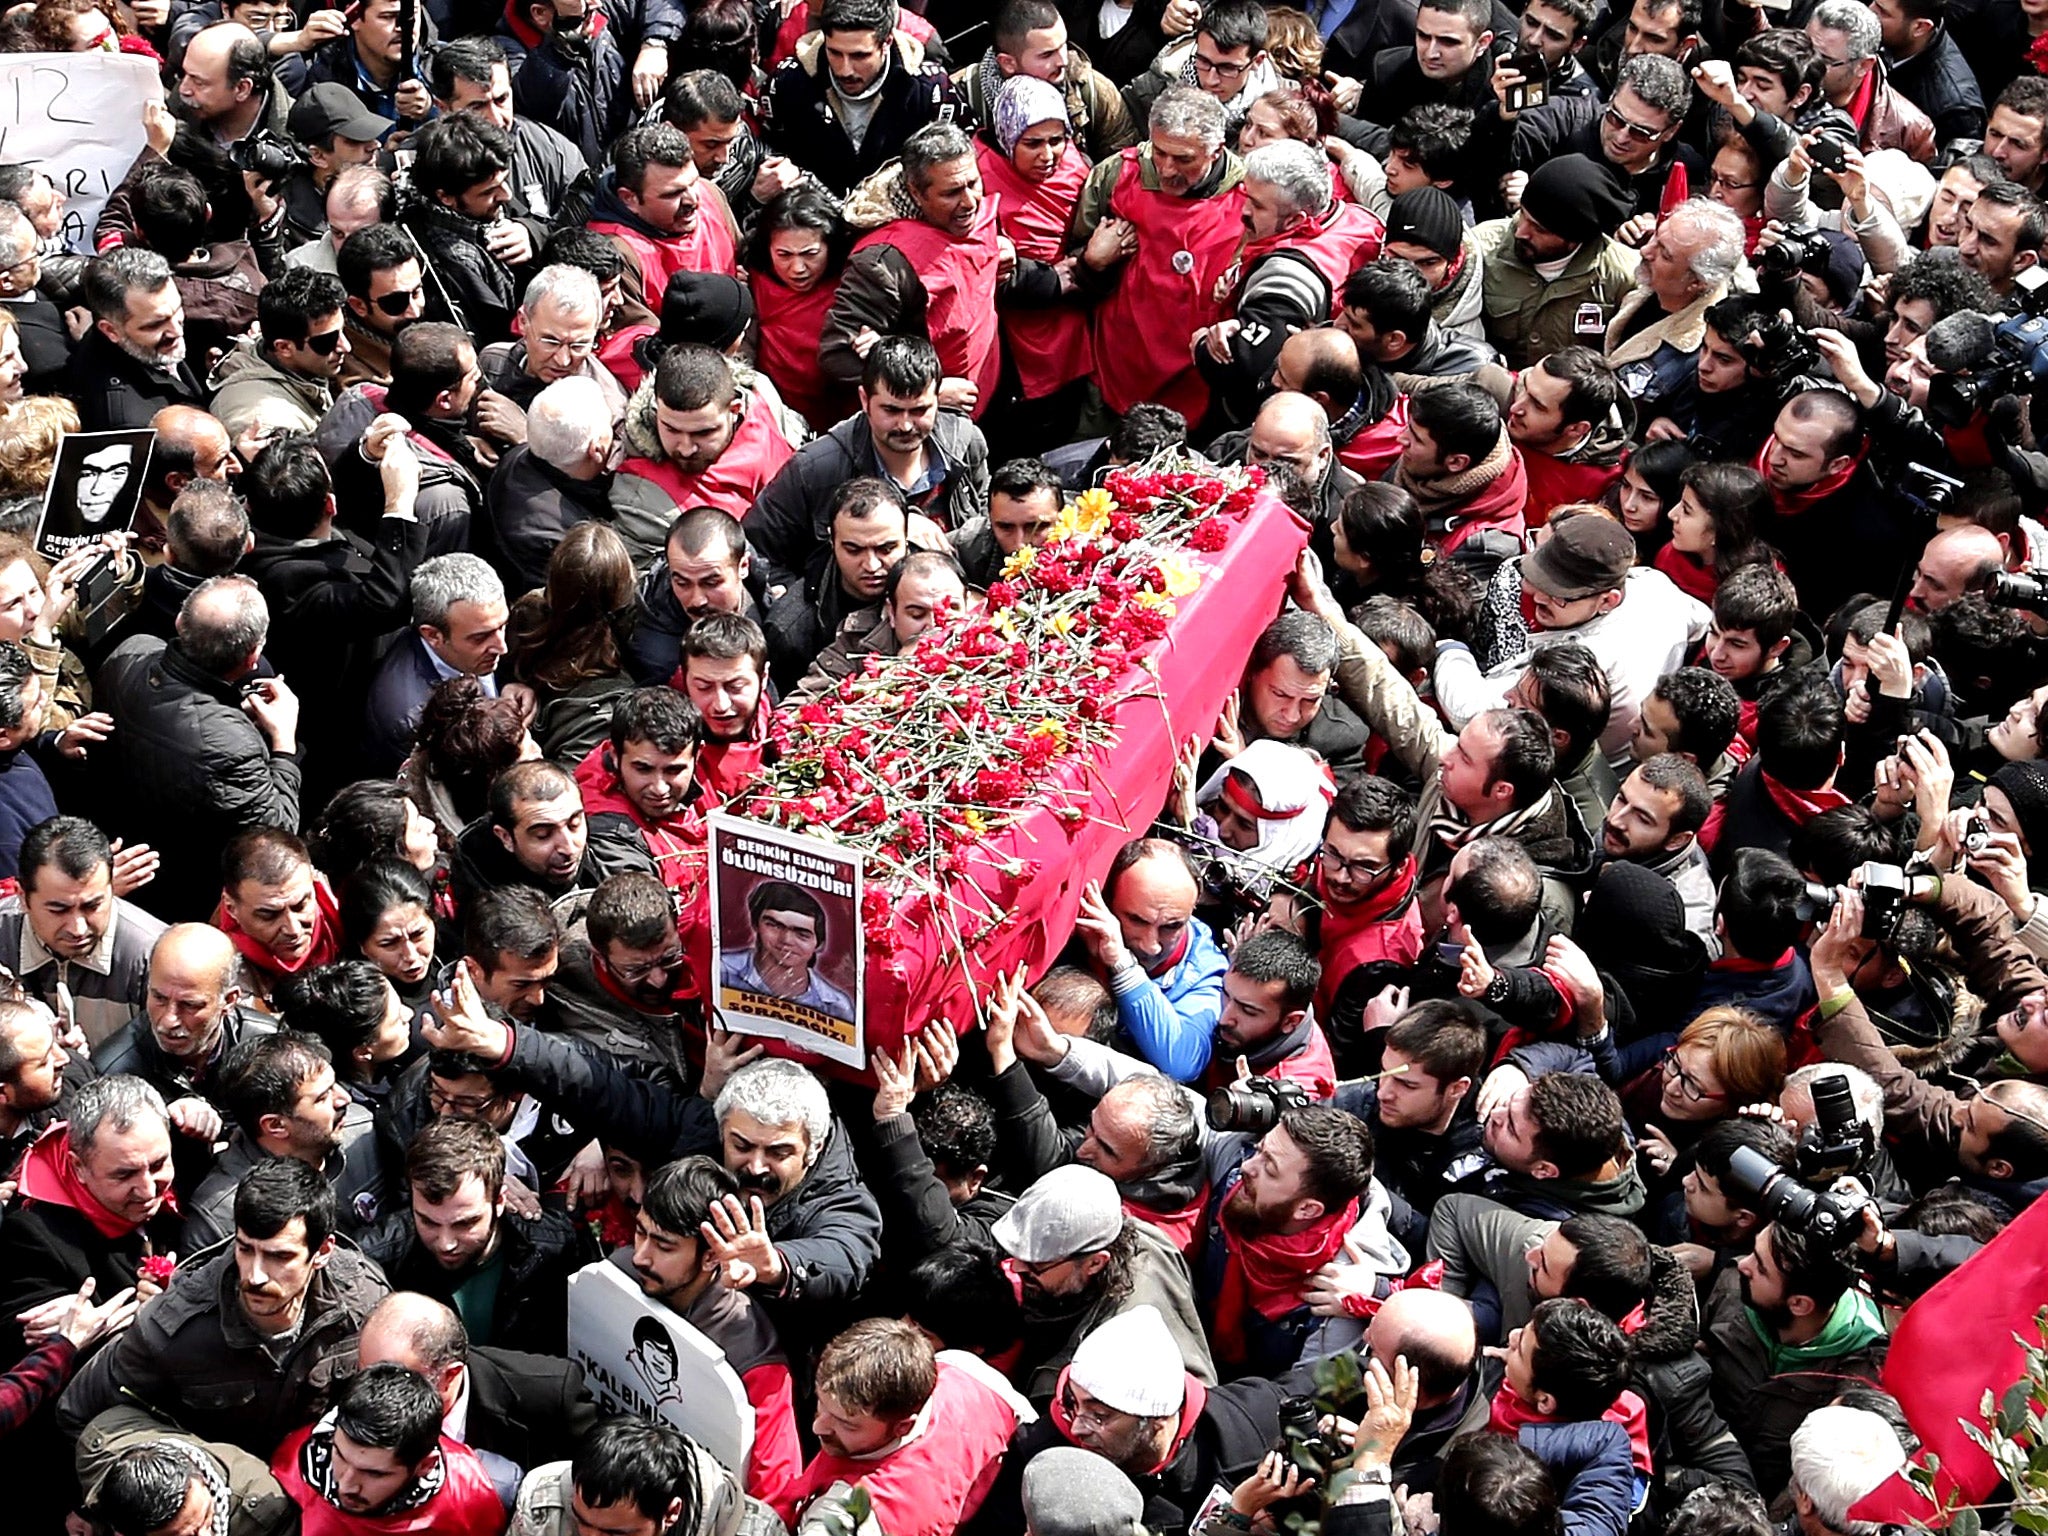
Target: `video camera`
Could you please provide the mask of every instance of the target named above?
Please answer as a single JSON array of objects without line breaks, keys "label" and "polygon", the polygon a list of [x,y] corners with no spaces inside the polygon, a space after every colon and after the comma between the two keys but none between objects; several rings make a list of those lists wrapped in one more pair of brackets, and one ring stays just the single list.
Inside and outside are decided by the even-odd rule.
[{"label": "video camera", "polygon": [[2011,315],[1962,310],[1941,319],[1927,332],[1927,359],[1932,370],[1926,413],[1935,425],[1960,428],[2002,396],[2028,392],[2048,377],[2048,272],[2032,267],[2015,280],[2014,296],[2021,312]]},{"label": "video camera", "polygon": [[1297,1081],[1260,1076],[1226,1086],[1209,1093],[1205,1115],[1211,1129],[1220,1132],[1241,1131],[1259,1137],[1274,1127],[1288,1110],[1304,1106],[1311,1102],[1307,1089]]},{"label": "video camera", "polygon": [[1831,1245],[1844,1241],[1858,1222],[1865,1202],[1856,1196],[1811,1188],[1860,1174],[1876,1151],[1871,1129],[1858,1118],[1848,1077],[1838,1072],[1817,1076],[1811,1087],[1815,1116],[1797,1145],[1793,1170],[1785,1170],[1751,1147],[1737,1148],[1730,1156],[1728,1190],[1748,1198],[1763,1216]]},{"label": "video camera", "polygon": [[[1881,941],[1889,939],[1896,930],[1911,888],[1911,880],[1901,867],[1872,862],[1859,867],[1865,908],[1860,937]],[[1795,913],[1802,922],[1825,923],[1846,889],[1807,882],[1795,907]]]}]

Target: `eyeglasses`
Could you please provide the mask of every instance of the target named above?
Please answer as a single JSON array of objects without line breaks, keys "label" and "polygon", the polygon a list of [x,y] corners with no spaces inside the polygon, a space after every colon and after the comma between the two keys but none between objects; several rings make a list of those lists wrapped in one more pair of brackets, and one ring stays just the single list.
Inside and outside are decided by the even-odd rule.
[{"label": "eyeglasses", "polygon": [[438,1115],[478,1115],[500,1101],[501,1096],[495,1092],[483,1095],[452,1095],[429,1083],[428,1099],[430,1108]]},{"label": "eyeglasses", "polygon": [[529,337],[529,350],[547,356],[567,355],[577,359],[586,358],[595,352],[596,344],[595,340],[567,339],[543,335]]},{"label": "eyeglasses", "polygon": [[1664,1074],[1677,1082],[1682,1096],[1689,1102],[1698,1103],[1727,1098],[1725,1092],[1710,1092],[1681,1063],[1674,1050],[1666,1055],[1663,1064]]},{"label": "eyeglasses", "polygon": [[1603,111],[1603,121],[1614,127],[1624,129],[1632,137],[1644,142],[1655,142],[1664,136],[1670,129],[1648,127],[1628,119],[1617,109],[1611,106]]},{"label": "eyeglasses", "polygon": [[680,968],[684,959],[682,951],[677,949],[650,961],[612,967],[613,974],[619,980],[628,984],[638,984],[657,972],[670,973]]},{"label": "eyeglasses", "polygon": [[1860,61],[1854,59],[1844,58],[1837,58],[1817,53],[1815,59],[1823,64],[1825,70],[1831,70],[1846,67]]},{"label": "eyeglasses", "polygon": [[396,317],[403,316],[416,305],[423,301],[423,287],[415,286],[411,289],[391,292],[377,297],[374,301],[377,308],[387,316]]},{"label": "eyeglasses", "polygon": [[338,328],[334,330],[308,335],[303,344],[309,350],[320,356],[332,356],[342,342],[343,331]]},{"label": "eyeglasses", "polygon": [[1243,77],[1251,67],[1251,63],[1228,64],[1197,52],[1194,57],[1194,67],[1197,73],[1211,76],[1223,81],[1232,81]]},{"label": "eyeglasses", "polygon": [[1325,843],[1318,849],[1318,858],[1323,868],[1329,873],[1341,873],[1355,880],[1367,882],[1384,877],[1393,867],[1391,863],[1376,863],[1359,859],[1348,859],[1338,854],[1331,845]]},{"label": "eyeglasses", "polygon": [[1753,181],[1740,181],[1715,172],[1710,178],[1710,188],[1734,192],[1753,189],[1761,183]]}]

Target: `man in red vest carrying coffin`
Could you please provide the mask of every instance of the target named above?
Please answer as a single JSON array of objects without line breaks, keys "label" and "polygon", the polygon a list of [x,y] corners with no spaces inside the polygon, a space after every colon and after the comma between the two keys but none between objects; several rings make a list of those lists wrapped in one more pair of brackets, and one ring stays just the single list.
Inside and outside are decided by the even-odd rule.
[{"label": "man in red vest carrying coffin", "polygon": [[961,128],[949,121],[926,124],[908,136],[899,162],[880,171],[854,191],[845,209],[849,224],[869,231],[856,242],[826,321],[819,349],[819,366],[829,380],[858,384],[870,336],[927,335],[941,359],[939,406],[979,417],[993,401],[1000,360],[995,300],[997,288],[1015,262],[1014,246],[998,233],[995,205],[985,196],[974,145]]},{"label": "man in red vest carrying coffin", "polygon": [[1084,292],[1105,294],[1095,308],[1094,335],[1098,382],[1106,405],[1121,416],[1142,400],[1168,405],[1191,422],[1202,420],[1209,394],[1192,360],[1191,337],[1222,314],[1214,295],[1215,284],[1235,259],[1243,229],[1242,163],[1224,145],[1227,117],[1223,104],[1193,87],[1173,86],[1161,92],[1150,110],[1148,141],[1094,167],[1080,197],[1073,234],[1082,258],[1074,273]]},{"label": "man in red vest carrying coffin", "polygon": [[619,325],[657,324],[669,276],[682,270],[737,276],[737,226],[722,193],[699,175],[688,140],[681,130],[663,122],[632,129],[620,137],[613,149],[613,167],[593,202],[587,227],[611,240],[624,257]]}]

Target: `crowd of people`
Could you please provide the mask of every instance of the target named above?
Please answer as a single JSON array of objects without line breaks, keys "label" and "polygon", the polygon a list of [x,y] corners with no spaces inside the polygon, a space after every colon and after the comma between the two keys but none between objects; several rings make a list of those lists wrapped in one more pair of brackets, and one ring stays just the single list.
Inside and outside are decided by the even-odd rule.
[{"label": "crowd of people", "polygon": [[[88,221],[42,168],[0,164],[0,470],[0,1455],[15,1531],[103,1536],[878,1536],[1872,1536],[1859,1506],[1921,1447],[1882,1370],[1897,1321],[2048,1188],[2047,462],[2031,423],[2048,223],[2048,4],[2026,0],[1370,0],[927,0],[371,0],[299,14],[278,0],[31,0],[0,16],[0,51],[146,56],[170,98],[138,105],[147,148]],[[705,897],[706,819],[770,765],[800,713],[980,602],[1114,465],[1252,465],[1309,531],[1285,590],[1242,594],[1269,617],[1218,718],[1178,745],[1171,790],[1028,970],[998,977],[978,1021],[876,1020],[868,1072],[819,1071],[720,1026]],[[36,535],[70,433],[153,432],[134,526],[46,560]],[[728,982],[850,1015],[816,964],[828,919],[800,885],[765,882]],[[572,1356],[571,1278],[589,1269],[644,1302],[633,1392]],[[681,1368],[665,1318],[715,1345],[744,1397],[723,1458],[671,1424]]]}]

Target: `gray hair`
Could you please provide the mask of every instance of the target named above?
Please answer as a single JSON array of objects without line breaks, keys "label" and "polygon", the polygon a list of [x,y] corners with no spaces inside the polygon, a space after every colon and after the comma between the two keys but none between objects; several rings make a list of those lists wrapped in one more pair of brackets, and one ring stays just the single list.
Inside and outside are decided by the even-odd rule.
[{"label": "gray hair", "polygon": [[27,1059],[20,1042],[24,1030],[40,1022],[54,1026],[55,1015],[34,999],[0,998],[0,1083],[11,1083]]},{"label": "gray hair", "polygon": [[1328,622],[1316,614],[1300,609],[1290,609],[1272,620],[1259,635],[1247,663],[1247,675],[1258,672],[1284,656],[1292,660],[1306,674],[1313,676],[1333,673],[1339,654],[1338,638]]},{"label": "gray hair", "polygon": [[32,223],[15,203],[0,201],[0,252],[4,252],[6,259],[0,262],[0,268],[11,269],[22,264],[35,249],[37,237]]},{"label": "gray hair", "polygon": [[548,464],[564,471],[582,459],[610,425],[610,409],[600,386],[591,378],[575,375],[547,386],[536,395],[527,412],[527,444],[531,454]]},{"label": "gray hair", "polygon": [[1732,277],[1743,256],[1745,232],[1741,219],[1732,209],[1704,197],[1692,197],[1677,206],[1668,216],[1668,221],[1681,221],[1702,236],[1702,244],[1692,257],[1690,265],[1695,276],[1709,288],[1725,283]]},{"label": "gray hair", "polygon": [[68,1118],[70,1149],[82,1159],[90,1155],[102,1128],[121,1135],[148,1118],[168,1125],[167,1105],[156,1089],[140,1077],[122,1074],[101,1078],[83,1086],[73,1097]]},{"label": "gray hair", "polygon": [[1228,124],[1227,112],[1221,102],[1192,86],[1174,85],[1167,88],[1154,100],[1148,116],[1148,132],[1197,139],[1213,152],[1224,145]]},{"label": "gray hair", "polygon": [[1663,112],[1676,124],[1685,118],[1691,105],[1692,88],[1685,70],[1673,60],[1662,55],[1640,54],[1624,61],[1616,80],[1616,96],[1623,87],[1632,88],[1648,107]]},{"label": "gray hair", "polygon": [[719,1093],[713,1107],[720,1126],[735,1109],[768,1126],[802,1125],[806,1134],[805,1167],[815,1162],[830,1132],[832,1113],[826,1091],[818,1079],[798,1062],[775,1057],[750,1064],[734,1073]]},{"label": "gray hair", "polygon": [[330,219],[338,212],[357,214],[380,211],[392,192],[391,178],[374,165],[350,166],[336,176],[328,189],[325,205]]},{"label": "gray hair", "polygon": [[504,604],[505,598],[503,583],[494,569],[484,559],[469,553],[453,553],[426,560],[414,570],[410,585],[413,623],[445,630],[452,605],[465,600],[480,605]]},{"label": "gray hair", "polygon": [[1297,212],[1320,212],[1331,200],[1331,179],[1328,157],[1314,146],[1299,140],[1283,139],[1259,146],[1244,157],[1244,178],[1271,185]]},{"label": "gray hair", "polygon": [[1148,1103],[1146,1161],[1153,1171],[1184,1160],[1192,1154],[1199,1141],[1200,1130],[1197,1121],[1197,1098],[1187,1089],[1168,1077],[1150,1072],[1133,1075],[1116,1086]]},{"label": "gray hair", "polygon": [[922,187],[936,167],[975,155],[973,145],[967,134],[955,123],[942,121],[928,124],[918,129],[907,137],[901,150],[901,164],[906,186],[912,188]]},{"label": "gray hair", "polygon": [[555,264],[543,268],[530,282],[521,305],[521,313],[529,318],[537,313],[543,301],[551,300],[573,315],[601,320],[603,303],[600,285],[595,275],[586,269],[565,264]]},{"label": "gray hair", "polygon": [[1842,33],[1848,42],[1848,57],[1852,62],[1874,57],[1881,47],[1881,27],[1873,12],[1858,0],[1823,0],[1810,15],[1809,26],[1816,30]]},{"label": "gray hair", "polygon": [[1828,1405],[1810,1411],[1790,1440],[1790,1487],[1808,1496],[1820,1524],[1845,1536],[1879,1536],[1880,1523],[1850,1518],[1850,1509],[1901,1470],[1908,1458],[1892,1425],[1873,1411],[1840,1405]]},{"label": "gray hair", "polygon": [[203,581],[188,595],[177,614],[176,631],[179,647],[191,662],[210,675],[225,678],[266,643],[269,620],[267,604],[254,580],[242,575],[223,575]]},{"label": "gray hair", "polygon": [[161,254],[137,246],[123,245],[89,260],[85,266],[82,283],[85,300],[96,319],[117,323],[126,319],[129,292],[138,290],[148,294],[158,293],[173,280],[171,268]]}]

